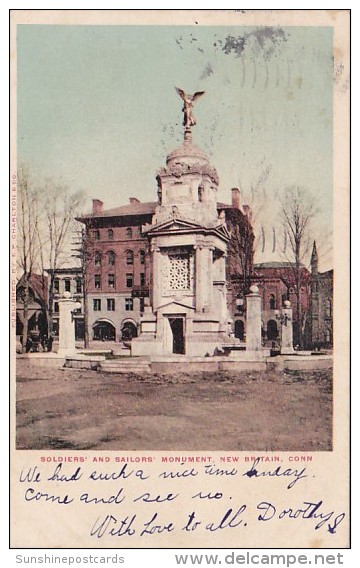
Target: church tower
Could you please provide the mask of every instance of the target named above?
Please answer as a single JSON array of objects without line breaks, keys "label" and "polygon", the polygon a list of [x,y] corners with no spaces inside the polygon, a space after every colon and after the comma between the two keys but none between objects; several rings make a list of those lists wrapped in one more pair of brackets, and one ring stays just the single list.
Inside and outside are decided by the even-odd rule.
[{"label": "church tower", "polygon": [[316,244],[316,242],[314,239],[310,265],[311,263],[311,271],[313,276],[318,274],[318,256]]},{"label": "church tower", "polygon": [[159,169],[156,176],[158,187],[158,203],[151,224],[142,227],[150,242],[152,282],[151,305],[146,307],[141,323],[140,336],[132,341],[132,355],[161,355],[184,354],[194,356],[212,355],[216,349],[231,341],[228,332],[230,326],[226,301],[226,282],[225,267],[227,248],[230,236],[225,223],[225,215],[217,212],[218,175],[205,153],[192,143],[192,128],[196,123],[192,113],[192,102],[203,93],[190,96],[177,89],[184,102],[184,142],[167,156],[165,166]]}]

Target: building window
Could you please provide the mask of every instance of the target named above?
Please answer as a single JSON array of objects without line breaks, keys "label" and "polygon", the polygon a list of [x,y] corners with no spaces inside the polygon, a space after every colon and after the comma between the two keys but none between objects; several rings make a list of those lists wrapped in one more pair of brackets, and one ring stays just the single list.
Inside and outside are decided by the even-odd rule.
[{"label": "building window", "polygon": [[108,274],[108,287],[115,288],[115,274]]},{"label": "building window", "polygon": [[97,228],[95,231],[94,229],[93,236],[94,234],[94,239],[95,241],[99,241],[100,239],[100,232]]},{"label": "building window", "polygon": [[96,311],[101,311],[101,299],[93,299],[93,310]]},{"label": "building window", "polygon": [[142,250],[139,252],[140,264],[145,264],[145,252],[146,251]]},{"label": "building window", "polygon": [[109,240],[113,240],[114,236],[114,234],[113,229],[108,229],[108,238]]},{"label": "building window", "polygon": [[140,297],[140,312],[143,313],[144,311],[144,297]]},{"label": "building window", "polygon": [[127,251],[126,252],[126,264],[129,265],[133,265],[134,258],[133,251],[129,251],[131,250]]},{"label": "building window", "polygon": [[56,279],[54,281],[54,291],[55,293],[59,293],[59,281],[60,280]]},{"label": "building window", "polygon": [[70,279],[65,279],[64,283],[64,287],[66,292],[70,292],[71,288],[71,283]]},{"label": "building window", "polygon": [[132,239],[132,230],[131,228],[127,228],[126,231],[126,238],[131,239]]},{"label": "building window", "polygon": [[108,254],[108,263],[110,266],[114,266],[115,264],[115,253],[113,251],[109,251]]},{"label": "building window", "polygon": [[128,288],[132,288],[133,286],[133,274],[131,273],[127,273],[126,276],[126,287]]},{"label": "building window", "polygon": [[145,286],[145,273],[140,273],[140,284],[141,286]]},{"label": "building window", "polygon": [[96,251],[94,255],[94,265],[97,266],[101,266],[101,253],[98,251]]},{"label": "building window", "polygon": [[81,279],[78,278],[76,281],[76,292],[77,294],[81,294],[82,292],[82,283]]},{"label": "building window", "polygon": [[111,298],[109,299],[107,299],[107,311],[115,311],[115,299]]},{"label": "building window", "polygon": [[276,295],[272,294],[270,296],[269,304],[270,310],[272,310],[276,309],[276,303],[275,296]]},{"label": "building window", "polygon": [[101,287],[101,275],[97,274],[94,277],[95,288],[98,289],[102,288]]},{"label": "building window", "polygon": [[54,302],[54,311],[55,313],[59,313],[59,304],[58,302]]},{"label": "building window", "polygon": [[125,310],[128,311],[133,311],[133,299],[131,298],[126,298],[125,301]]}]

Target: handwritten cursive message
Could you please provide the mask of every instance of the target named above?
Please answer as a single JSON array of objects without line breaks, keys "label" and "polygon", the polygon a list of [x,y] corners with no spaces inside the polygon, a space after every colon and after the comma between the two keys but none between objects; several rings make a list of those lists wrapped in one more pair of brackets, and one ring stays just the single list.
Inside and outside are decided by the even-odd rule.
[{"label": "handwritten cursive message", "polygon": [[179,535],[182,541],[195,535],[215,535],[226,532],[242,535],[249,531],[256,531],[275,524],[279,529],[296,523],[301,531],[304,525],[312,531],[337,537],[346,514],[311,488],[316,477],[308,466],[297,467],[292,464],[269,464],[260,457],[255,457],[247,463],[224,464],[212,459],[202,459],[200,463],[185,459],[176,463],[161,463],[157,457],[139,464],[127,460],[125,464],[114,458],[103,460],[88,457],[83,460],[71,459],[57,463],[40,463],[23,468],[19,475],[20,497],[26,507],[41,508],[48,507],[53,512],[63,511],[76,512],[79,518],[77,529],[91,541],[112,542],[120,538],[123,543],[140,540],[146,547],[149,540],[160,537]]}]

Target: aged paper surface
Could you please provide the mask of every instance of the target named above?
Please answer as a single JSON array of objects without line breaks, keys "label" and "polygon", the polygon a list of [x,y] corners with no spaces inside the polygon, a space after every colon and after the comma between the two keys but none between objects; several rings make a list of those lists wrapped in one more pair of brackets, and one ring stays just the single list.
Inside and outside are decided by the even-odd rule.
[{"label": "aged paper surface", "polygon": [[[66,77],[68,92],[78,92],[77,113],[81,115],[84,98],[81,81],[82,67],[92,67],[97,43],[118,26],[125,32],[117,48],[124,51],[127,66],[140,66],[145,77],[151,67],[142,93],[121,82],[122,69],[113,77],[114,91],[108,94],[112,100],[123,87],[136,102],[122,108],[123,124],[117,135],[138,156],[139,170],[133,170],[133,179],[118,180],[116,197],[111,184],[112,161],[120,159],[113,147],[105,148],[113,139],[87,128],[86,114],[82,116],[79,159],[88,175],[76,187],[86,187],[94,176],[99,184],[97,160],[106,160],[108,172],[102,183],[109,184],[109,200],[111,208],[126,203],[130,193],[120,194],[126,184],[133,183],[135,192],[143,202],[154,198],[151,193],[142,195],[141,164],[164,133],[166,144],[156,165],[162,166],[166,155],[176,144],[162,122],[162,107],[148,102],[158,93],[153,84],[163,79],[168,37],[183,50],[188,48],[185,42],[196,43],[204,30],[214,38],[213,45],[227,37],[227,48],[219,47],[217,63],[221,69],[223,53],[238,60],[240,77],[254,84],[254,98],[269,78],[284,86],[285,96],[290,102],[303,82],[324,80],[314,74],[307,58],[313,41],[312,56],[319,66],[329,64],[317,42],[331,38],[333,75],[332,90],[323,108],[323,130],[319,130],[319,141],[309,140],[306,129],[312,127],[304,118],[311,103],[304,98],[299,129],[293,134],[280,126],[267,150],[272,157],[271,168],[277,172],[273,183],[280,183],[287,169],[292,168],[299,185],[314,184],[321,173],[333,186],[333,198],[319,186],[323,227],[333,219],[334,232],[326,269],[334,268],[334,323],[333,426],[330,448],[283,451],[277,440],[271,445],[229,451],[225,438],[223,446],[210,444],[200,450],[164,448],[158,440],[134,451],[120,442],[117,450],[65,449],[16,449],[16,366],[12,364],[11,509],[11,545],[15,548],[195,548],[199,547],[218,548],[345,548],[349,546],[349,248],[348,235],[349,213],[349,15],[347,11],[121,11],[30,11],[14,11],[11,15],[11,107],[12,129],[11,145],[12,247],[12,357],[15,364],[16,340],[16,207],[18,159],[21,152],[41,170],[41,151],[47,164],[42,173],[65,177],[67,165],[56,161],[54,152],[47,153],[41,134],[46,119],[18,103],[18,89],[31,88],[25,69],[45,57],[40,40],[45,29],[52,35],[53,80],[61,83],[65,65],[60,56],[66,42],[73,42],[78,29],[79,42],[94,43],[94,49],[83,53],[77,74]],[[274,64],[262,54],[266,38],[255,34],[257,44],[252,56],[252,66],[242,70],[241,39],[266,26],[275,43],[293,30],[303,43],[304,60],[299,47],[296,61],[289,53],[286,73],[281,66],[277,80],[268,70]],[[235,183],[251,184],[251,175],[241,171],[259,165],[260,156],[242,151],[247,143],[229,121],[223,140],[225,159],[227,139],[240,145],[239,161],[244,160]],[[63,120],[70,108],[65,97],[63,108],[53,106],[52,113],[59,113],[58,130],[49,144],[67,144],[71,155],[74,134]],[[132,122],[131,113],[136,111],[136,104],[149,109],[152,124],[159,125],[158,130],[140,129]],[[206,80],[218,71],[205,53],[195,89],[207,88]],[[47,91],[48,80],[33,86],[31,95],[46,108],[53,93]],[[299,152],[298,165],[282,163],[280,139],[284,146],[296,144]],[[200,148],[219,133],[209,117],[209,128],[201,135],[196,133]],[[261,96],[258,113],[265,126],[273,123],[266,111],[266,97]],[[156,34],[156,49],[147,53],[145,32]],[[219,103],[227,105],[219,93],[219,85],[214,81],[209,90]],[[87,112],[103,113],[107,111],[92,100],[86,104]],[[22,142],[22,122],[26,119],[32,135]],[[302,155],[313,153],[312,173]],[[247,113],[246,103],[234,109],[234,123],[238,112]],[[274,94],[269,91],[269,106],[274,114]],[[141,45],[142,53],[132,60],[136,44]],[[172,74],[169,78],[169,98],[175,86]],[[179,74],[183,78],[187,60],[182,59]],[[333,112],[331,130],[328,115],[330,98]],[[114,45],[109,40],[107,56],[111,59]],[[92,136],[102,148],[97,156]],[[152,73],[155,57],[158,65],[158,76]],[[98,78],[108,89],[109,77]],[[77,173],[74,169],[68,178],[74,183]],[[219,81],[232,82],[225,72]],[[258,131],[260,151],[267,155],[259,140],[263,134]],[[31,30],[40,35],[37,45]],[[95,188],[91,187],[88,198],[94,197]],[[275,54],[269,49],[266,57],[271,58]],[[181,33],[174,34],[175,27],[181,27]],[[60,36],[69,30],[69,39]],[[233,182],[230,174],[224,184]],[[256,148],[256,133],[252,145]]]}]

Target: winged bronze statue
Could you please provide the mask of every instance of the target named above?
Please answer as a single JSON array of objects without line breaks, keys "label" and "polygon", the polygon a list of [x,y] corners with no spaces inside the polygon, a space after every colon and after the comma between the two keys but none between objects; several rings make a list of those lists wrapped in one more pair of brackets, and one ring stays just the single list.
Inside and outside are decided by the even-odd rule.
[{"label": "winged bronze statue", "polygon": [[184,102],[184,105],[182,110],[184,114],[183,125],[186,128],[192,127],[196,124],[196,120],[192,112],[193,102],[203,95],[206,92],[204,91],[195,92],[193,95],[187,94],[181,89],[177,87],[174,87]]}]

